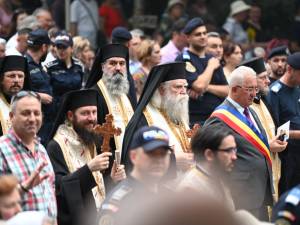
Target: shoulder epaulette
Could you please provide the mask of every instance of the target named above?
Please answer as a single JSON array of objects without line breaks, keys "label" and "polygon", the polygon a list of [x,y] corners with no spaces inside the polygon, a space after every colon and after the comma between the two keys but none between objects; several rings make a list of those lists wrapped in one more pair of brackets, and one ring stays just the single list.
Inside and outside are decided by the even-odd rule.
[{"label": "shoulder epaulette", "polygon": [[52,61],[51,61],[45,64],[45,67],[48,68],[52,67],[53,66],[58,65],[59,62],[56,60]]},{"label": "shoulder epaulette", "polygon": [[132,188],[126,185],[122,185],[119,189],[114,192],[111,197],[111,200],[118,201],[120,201],[128,194],[133,190]]},{"label": "shoulder epaulette", "polygon": [[182,58],[183,56],[183,60],[190,60],[191,58],[187,50],[184,50],[183,53]]},{"label": "shoulder epaulette", "polygon": [[277,82],[271,87],[271,91],[275,93],[278,93],[282,87],[282,85],[278,82]]},{"label": "shoulder epaulette", "polygon": [[296,188],[293,188],[287,196],[285,200],[286,203],[289,203],[295,206],[297,206],[299,204],[300,200],[300,191],[299,187],[294,187]]}]

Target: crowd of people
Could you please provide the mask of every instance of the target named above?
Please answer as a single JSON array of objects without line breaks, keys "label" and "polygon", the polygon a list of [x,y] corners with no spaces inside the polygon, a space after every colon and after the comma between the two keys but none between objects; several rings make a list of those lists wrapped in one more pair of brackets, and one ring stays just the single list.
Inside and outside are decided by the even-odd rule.
[{"label": "crowd of people", "polygon": [[[99,8],[95,0],[75,0],[71,3],[70,32],[61,29],[53,21],[54,13],[45,8],[38,8],[31,14],[19,8],[14,15],[14,23],[1,27],[0,52],[0,219],[5,224],[111,225],[140,223],[156,225],[161,224],[241,224],[284,224],[293,225],[300,224],[300,159],[298,151],[300,147],[300,53],[284,40],[266,40],[259,24],[260,9],[258,5],[249,5],[240,0],[233,1],[230,6],[230,13],[222,28],[213,27],[198,15],[189,16],[185,13],[186,1],[170,0],[157,30],[150,36],[141,29],[128,30],[115,1],[106,0]],[[281,125],[289,127],[282,132],[276,132]]]}]

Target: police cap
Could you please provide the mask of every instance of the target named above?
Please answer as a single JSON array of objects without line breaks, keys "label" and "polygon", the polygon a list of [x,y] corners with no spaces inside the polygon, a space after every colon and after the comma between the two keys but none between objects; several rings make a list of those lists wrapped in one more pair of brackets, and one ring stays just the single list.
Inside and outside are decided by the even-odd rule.
[{"label": "police cap", "polygon": [[287,61],[288,65],[290,65],[293,69],[300,70],[300,52],[297,52],[293,54],[288,56]]},{"label": "police cap", "polygon": [[51,42],[47,31],[43,29],[37,29],[35,30],[30,32],[28,38],[27,42],[29,46],[36,46],[44,44],[50,44]]},{"label": "police cap", "polygon": [[112,32],[112,39],[122,40],[124,41],[128,41],[132,39],[132,36],[130,32],[124,27],[118,26],[119,27],[114,28]]},{"label": "police cap", "polygon": [[277,46],[279,47],[272,48],[268,55],[267,59],[270,59],[275,56],[282,55],[288,56],[290,53],[288,48],[286,47],[288,46]]},{"label": "police cap", "polygon": [[196,17],[194,18],[189,21],[188,22],[184,28],[183,31],[183,33],[188,34],[189,34],[197,28],[201,26],[204,26],[204,22],[200,17]]}]

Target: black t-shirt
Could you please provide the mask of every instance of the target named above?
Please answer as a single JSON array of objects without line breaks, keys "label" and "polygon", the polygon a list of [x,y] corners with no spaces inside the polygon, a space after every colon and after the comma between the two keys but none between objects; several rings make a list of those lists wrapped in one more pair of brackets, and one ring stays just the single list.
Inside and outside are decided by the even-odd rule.
[{"label": "black t-shirt", "polygon": [[[224,98],[220,97],[206,91],[202,96],[200,96],[196,99],[189,99],[189,111],[190,121],[191,125],[198,123],[204,123],[206,119],[207,119],[217,106],[221,104],[224,100]],[[205,55],[205,57],[201,58],[193,53],[189,51],[185,51],[177,57],[175,61],[182,61],[186,62],[186,78],[190,89],[192,86],[193,82],[197,80],[198,76],[203,73],[207,66],[209,59],[214,56],[209,55]],[[214,71],[210,84],[219,85],[226,85],[228,84],[224,74],[223,69],[220,67]]]}]

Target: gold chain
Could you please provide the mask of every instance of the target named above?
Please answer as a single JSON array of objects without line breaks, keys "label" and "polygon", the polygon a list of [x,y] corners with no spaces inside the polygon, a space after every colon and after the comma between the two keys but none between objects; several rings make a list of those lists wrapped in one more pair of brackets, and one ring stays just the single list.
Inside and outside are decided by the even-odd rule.
[{"label": "gold chain", "polygon": [[[184,152],[190,152],[190,144],[189,139],[187,136],[185,127],[183,123],[181,122],[180,121],[178,125],[174,123],[174,122],[170,120],[169,116],[163,110],[159,109],[159,110],[162,114],[166,120],[173,133],[180,142],[182,148]],[[178,132],[179,130],[179,134]]]}]

